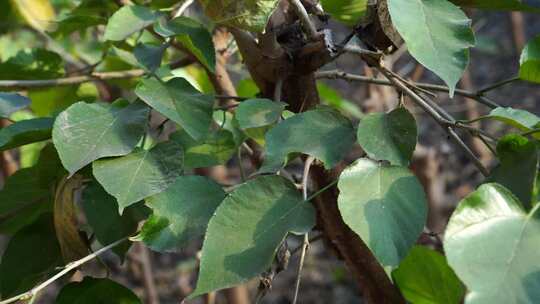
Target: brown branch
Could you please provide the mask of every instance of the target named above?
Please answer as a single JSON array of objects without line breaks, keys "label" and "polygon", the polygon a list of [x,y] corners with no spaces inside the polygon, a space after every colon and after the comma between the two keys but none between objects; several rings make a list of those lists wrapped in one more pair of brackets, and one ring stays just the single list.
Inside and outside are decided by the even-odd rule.
[{"label": "brown branch", "polygon": [[[333,70],[329,71],[325,71],[316,73],[316,78],[338,79],[342,79],[350,81],[356,81],[379,85],[390,86],[394,86],[392,82],[386,79],[381,79],[359,75],[352,74],[344,72],[337,70]],[[460,89],[456,89],[455,94],[469,98],[475,100],[480,103],[488,107],[492,108],[501,107],[498,104],[486,97],[479,93]],[[445,86],[432,84],[415,82],[410,82],[415,86],[419,88],[432,91],[443,92],[449,92],[449,88]]]},{"label": "brown branch", "polygon": [[[139,69],[134,69],[132,70],[106,72],[94,72],[88,75],[73,76],[54,79],[32,80],[0,80],[0,88],[10,90],[19,90],[50,87],[75,85],[77,84],[99,80],[103,81],[108,80],[134,78],[142,76],[146,74],[146,71]],[[179,68],[193,63],[192,59],[183,59],[169,65],[172,68]]]}]

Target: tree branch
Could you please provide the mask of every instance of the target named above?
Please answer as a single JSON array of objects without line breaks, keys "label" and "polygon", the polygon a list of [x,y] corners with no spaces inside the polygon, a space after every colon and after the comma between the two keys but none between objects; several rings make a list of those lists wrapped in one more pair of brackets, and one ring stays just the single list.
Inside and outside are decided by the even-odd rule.
[{"label": "tree branch", "polygon": [[[380,79],[359,75],[352,74],[337,70],[327,71],[317,72],[316,75],[317,78],[337,79],[342,79],[350,81],[356,81],[379,85],[389,86],[393,86],[393,84],[390,80],[384,79]],[[474,100],[490,108],[495,108],[500,107],[500,105],[479,93],[460,89],[456,89],[455,94],[469,98]],[[445,86],[425,83],[412,82],[410,83],[419,88],[433,91],[442,92],[449,92],[449,88]]]},{"label": "tree branch", "polygon": [[[39,88],[74,85],[97,80],[109,80],[133,78],[143,76],[147,74],[143,69],[135,69],[131,70],[118,71],[104,72],[94,72],[88,75],[73,76],[54,79],[32,80],[0,80],[0,88],[6,90],[19,90]],[[188,59],[183,59],[169,65],[173,69],[186,66],[192,64],[194,60]]]},{"label": "tree branch", "polygon": [[320,36],[319,35],[306,10],[300,0],[289,0],[290,3],[295,11],[301,22],[301,23],[304,28],[309,39],[313,41],[318,40]]}]

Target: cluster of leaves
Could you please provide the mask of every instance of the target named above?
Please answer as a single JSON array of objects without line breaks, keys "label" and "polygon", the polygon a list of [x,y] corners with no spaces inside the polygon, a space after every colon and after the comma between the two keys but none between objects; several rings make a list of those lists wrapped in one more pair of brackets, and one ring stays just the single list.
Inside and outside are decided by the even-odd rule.
[{"label": "cluster of leaves", "polygon": [[[80,233],[75,191],[82,189],[81,206],[88,225],[86,229],[102,247],[131,236],[113,251],[122,258],[133,242],[141,242],[156,252],[179,251],[193,240],[204,237],[198,283],[191,297],[239,284],[256,277],[270,267],[280,245],[288,235],[310,233],[316,222],[314,205],[304,199],[294,183],[276,173],[301,154],[313,156],[329,169],[342,162],[356,143],[368,154],[353,162],[340,174],[338,204],[343,220],[365,243],[411,303],[459,303],[468,287],[466,303],[532,303],[540,301],[537,241],[540,237],[538,190],[539,134],[540,118],[526,111],[499,107],[481,119],[497,120],[519,130],[500,139],[496,148],[500,163],[480,188],[462,201],[451,218],[443,241],[447,258],[426,248],[414,246],[426,223],[427,203],[421,184],[408,168],[418,138],[415,118],[402,106],[389,112],[365,115],[356,128],[349,116],[330,106],[323,106],[301,113],[288,112],[284,103],[255,97],[241,102],[232,114],[217,108],[214,95],[197,90],[186,78],[178,77],[162,64],[173,39],[211,73],[215,70],[215,51],[209,30],[200,22],[186,17],[168,18],[165,12],[154,7],[134,5],[121,7],[108,18],[106,5],[94,16],[102,1],[84,1],[57,25],[56,34],[61,35],[106,23],[103,46],[105,54],[125,56],[124,61],[144,69],[148,74],[137,81],[133,100],[120,99],[110,104],[87,100],[68,104],[55,104],[35,118],[18,121],[0,130],[0,152],[43,141],[36,164],[18,171],[8,179],[0,195],[0,233],[12,236],[0,263],[0,295],[5,298],[24,292],[57,271],[58,267],[89,254],[88,239]],[[516,1],[387,0],[390,16],[413,56],[445,81],[452,91],[468,63],[469,48],[475,43],[469,20],[456,4],[495,9],[538,10]],[[207,177],[192,174],[193,170],[227,163],[250,137],[264,149],[265,159],[256,176],[229,190]],[[200,1],[214,22],[260,32],[278,1]],[[19,79],[56,77],[63,73],[61,58],[54,53],[40,50],[20,53],[0,65],[0,76]],[[72,303],[81,298],[88,302],[110,301],[140,303],[132,292],[111,280],[86,277],[82,282],[63,286],[56,303]],[[536,38],[522,52],[520,78],[540,83],[540,39]],[[0,92],[0,117],[6,118],[27,107],[38,107],[39,97]],[[155,142],[149,136],[150,113],[159,113],[178,127],[167,141]],[[324,1],[324,5],[355,16],[363,11],[349,1]],[[150,30],[162,38],[144,40],[140,37]]]}]

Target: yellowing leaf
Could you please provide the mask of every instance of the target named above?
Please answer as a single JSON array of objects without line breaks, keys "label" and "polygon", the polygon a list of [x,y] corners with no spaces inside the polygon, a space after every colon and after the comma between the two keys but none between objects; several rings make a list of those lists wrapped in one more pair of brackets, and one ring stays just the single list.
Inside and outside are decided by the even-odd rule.
[{"label": "yellowing leaf", "polygon": [[49,0],[11,0],[14,6],[26,22],[33,28],[40,31],[47,31],[52,30],[55,24],[52,22],[56,19],[56,15],[54,9]]},{"label": "yellowing leaf", "polygon": [[71,178],[63,178],[57,186],[54,205],[54,224],[58,241],[60,245],[62,255],[65,262],[70,262],[82,258],[88,254],[87,246],[81,237],[77,228],[77,222],[74,203],[74,191],[78,189],[82,186],[82,176],[76,175]]}]

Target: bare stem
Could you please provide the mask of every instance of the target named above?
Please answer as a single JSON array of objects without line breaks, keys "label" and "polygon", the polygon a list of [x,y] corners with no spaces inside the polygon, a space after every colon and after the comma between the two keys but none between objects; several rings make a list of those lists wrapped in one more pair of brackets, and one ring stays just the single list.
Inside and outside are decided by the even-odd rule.
[{"label": "bare stem", "polygon": [[[295,289],[292,304],[296,304],[297,302],[300,285],[301,279],[301,274],[305,258],[309,243],[308,233],[304,234],[304,235],[299,264],[298,266],[296,282],[295,283]],[[309,176],[309,171],[312,164],[315,158],[309,155],[305,162],[303,174],[302,185],[302,192],[304,201],[308,200],[307,199],[307,192]]]},{"label": "bare stem", "polygon": [[[324,71],[316,73],[316,78],[342,79],[352,81],[356,81],[379,85],[389,86],[393,86],[393,83],[389,80],[384,79],[380,79],[359,75],[352,74],[344,72],[337,70],[333,70],[329,71]],[[474,100],[488,107],[493,108],[500,107],[500,105],[479,93],[460,89],[456,89],[455,94],[469,98]],[[449,92],[449,88],[445,86],[426,83],[410,82],[413,85],[417,87],[422,89],[440,92]]]}]

